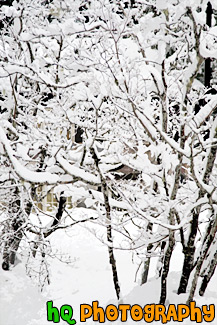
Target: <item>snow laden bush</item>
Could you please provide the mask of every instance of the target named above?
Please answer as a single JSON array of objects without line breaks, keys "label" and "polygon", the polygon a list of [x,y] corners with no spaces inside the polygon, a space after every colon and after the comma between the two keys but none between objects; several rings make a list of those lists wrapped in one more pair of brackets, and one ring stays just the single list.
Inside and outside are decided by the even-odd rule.
[{"label": "snow laden bush", "polygon": [[[104,227],[105,235],[99,237],[108,247],[109,256],[117,298],[121,298],[121,290],[116,264],[114,248],[119,248],[133,251],[142,262],[141,283],[147,282],[151,256],[159,256],[157,273],[161,278],[161,290],[160,303],[165,304],[167,293],[167,281],[171,257],[178,241],[183,245],[184,262],[177,293],[186,293],[190,275],[194,274],[188,302],[193,299],[199,276],[203,278],[198,292],[203,295],[216,267],[216,161],[216,120],[217,90],[209,74],[210,88],[205,87],[203,80],[206,73],[206,61],[216,57],[212,46],[216,38],[216,27],[206,25],[207,1],[163,1],[52,1],[14,1],[12,6],[1,6],[1,117],[0,126],[1,158],[1,242],[3,253],[3,268],[7,269],[14,264],[17,250],[29,246],[30,254],[44,263],[47,255],[52,255],[48,237],[59,229],[92,219],[72,219],[66,203],[66,197],[70,198],[72,205],[81,204],[88,209],[96,209],[98,217],[95,221]],[[53,213],[42,211],[37,203],[52,192],[56,194],[57,206]],[[76,137],[81,129],[83,141],[77,141]],[[49,216],[50,222],[45,224],[44,215]],[[213,77],[217,67],[213,62]]]}]

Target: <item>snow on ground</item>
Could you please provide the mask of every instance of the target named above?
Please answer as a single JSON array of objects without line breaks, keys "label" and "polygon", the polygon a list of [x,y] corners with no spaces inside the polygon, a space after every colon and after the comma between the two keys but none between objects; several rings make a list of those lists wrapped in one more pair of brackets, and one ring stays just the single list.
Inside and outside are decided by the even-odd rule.
[{"label": "snow on ground", "polygon": [[[65,264],[55,259],[50,260],[51,272],[51,284],[41,293],[37,286],[25,275],[25,262],[17,264],[12,270],[7,272],[0,270],[0,325],[40,325],[55,324],[46,320],[46,301],[53,300],[53,306],[60,308],[64,303],[73,306],[73,318],[77,320],[77,324],[80,324],[80,304],[92,304],[92,301],[99,300],[99,306],[104,307],[109,304],[119,305],[116,298],[112,280],[112,275],[110,266],[108,262],[108,255],[107,248],[86,229],[82,226],[76,225],[66,232],[62,230],[57,232],[52,236],[51,240],[53,247],[66,254],[70,254],[75,261],[71,264]],[[143,286],[138,286],[134,281],[137,265],[133,265],[131,253],[127,251],[115,251],[123,298],[121,303],[134,305],[138,304],[142,307],[147,304],[158,303],[160,294],[160,280],[154,278],[155,263],[157,261],[153,259],[151,267],[153,278],[149,280],[147,284]],[[168,286],[168,298],[167,303],[185,303],[187,298],[186,295],[177,296],[176,292],[178,284],[181,266],[183,258],[180,245],[178,245],[172,259],[172,271],[169,277]],[[216,276],[212,280],[204,298],[197,298],[197,305],[208,304],[217,304]],[[98,322],[93,322],[91,318],[84,324],[101,324]],[[134,321],[130,318],[125,324],[133,325]],[[192,323],[188,318],[183,324],[187,325]],[[60,325],[67,324],[65,321],[60,320]],[[116,320],[115,324],[121,324],[120,320]],[[152,324],[158,324],[161,322],[152,322]],[[106,322],[103,324],[111,324],[111,322]],[[146,323],[144,321],[134,323]]]},{"label": "snow on ground", "polygon": [[[24,263],[20,263],[10,271],[7,272],[0,269],[0,325],[28,325],[39,324],[37,325],[52,324],[46,320],[46,301],[53,300],[53,305],[59,308],[66,303],[73,307],[73,317],[79,321],[80,317],[80,304],[91,304],[93,300],[98,300],[102,305],[106,305],[108,300],[114,299],[116,303],[111,270],[108,260],[108,255],[107,248],[86,229],[78,225],[76,225],[66,232],[62,230],[53,235],[51,240],[54,250],[57,249],[67,255],[70,254],[75,261],[71,264],[65,264],[56,259],[50,260],[51,274],[50,273],[51,283],[42,294],[37,286],[33,285],[30,279],[26,276]],[[123,294],[127,294],[131,290],[134,285],[135,266],[131,266],[131,254],[128,252],[117,252],[118,270],[120,273],[121,284],[123,287]],[[67,324],[64,320],[58,324]]]}]

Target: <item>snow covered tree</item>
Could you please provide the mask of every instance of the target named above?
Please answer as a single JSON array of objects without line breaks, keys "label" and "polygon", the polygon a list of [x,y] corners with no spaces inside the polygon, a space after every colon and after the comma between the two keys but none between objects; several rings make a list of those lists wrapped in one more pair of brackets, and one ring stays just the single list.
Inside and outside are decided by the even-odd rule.
[{"label": "snow covered tree", "polygon": [[[98,212],[97,222],[105,228],[105,235],[99,238],[108,245],[109,256],[117,298],[121,298],[121,293],[114,251],[115,247],[134,251],[144,264],[143,283],[148,279],[148,269],[151,256],[159,255],[158,273],[161,278],[161,292],[160,303],[165,304],[167,293],[167,281],[171,257],[178,241],[183,245],[184,262],[178,292],[186,292],[190,274],[194,269],[195,275],[189,298],[189,302],[193,297],[198,277],[204,276],[200,291],[202,295],[216,267],[216,257],[213,253],[216,245],[216,121],[217,89],[213,82],[207,83],[207,75],[201,79],[207,69],[207,61],[216,59],[216,28],[214,19],[206,24],[207,1],[140,1],[57,1],[35,1],[13,1],[12,6],[1,6],[2,25],[1,30],[1,112],[0,131],[1,153],[1,194],[5,199],[1,200],[2,219],[1,224],[3,255],[6,270],[14,261],[14,256],[22,241],[29,243],[34,256],[41,250],[41,257],[45,257],[49,234],[59,229],[85,220],[66,220],[65,215],[70,219],[70,210],[66,209],[66,197],[70,197],[72,203],[94,209]],[[50,225],[43,224],[43,212],[36,203],[41,194],[41,199],[52,191],[59,198],[57,210],[50,214]],[[216,72],[216,65],[212,63],[212,77]],[[75,137],[78,129],[81,138],[77,142]],[[31,210],[37,217],[37,223],[32,217]],[[216,9],[210,1],[207,6]],[[45,191],[39,192],[42,185]],[[208,262],[207,273],[204,268]]]}]

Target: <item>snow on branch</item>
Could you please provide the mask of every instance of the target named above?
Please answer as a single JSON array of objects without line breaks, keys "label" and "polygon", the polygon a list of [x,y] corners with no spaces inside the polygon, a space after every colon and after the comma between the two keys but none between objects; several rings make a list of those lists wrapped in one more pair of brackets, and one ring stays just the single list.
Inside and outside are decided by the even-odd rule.
[{"label": "snow on branch", "polygon": [[[131,206],[127,203],[122,201],[118,201],[110,197],[109,198],[109,203],[112,207],[120,209],[127,210],[131,209]],[[92,189],[91,192],[92,196],[93,194],[94,199],[95,199],[101,203],[104,203],[103,195],[104,194],[100,192]]]},{"label": "snow on branch", "polygon": [[4,131],[2,127],[0,125],[0,141],[3,145],[6,152],[13,166],[15,171],[20,178],[28,182],[40,184],[56,184],[59,180],[59,176],[52,174],[48,172],[38,172],[32,171],[27,168],[20,163],[15,157],[15,153],[12,149]]},{"label": "snow on branch", "polygon": [[137,212],[137,213],[148,221],[154,224],[158,224],[160,226],[169,230],[173,230],[174,231],[178,230],[182,228],[191,221],[190,218],[192,218],[192,209],[200,206],[208,202],[207,198],[205,197],[198,200],[195,204],[191,204],[188,208],[185,213],[185,215],[179,224],[173,225],[163,222],[157,218],[155,218],[142,211],[141,209],[137,208],[134,206],[132,206],[132,209]]},{"label": "snow on branch", "polygon": [[140,120],[145,124],[147,129],[151,131],[152,135],[154,134],[155,140],[156,138],[156,134],[155,130],[157,130],[164,140],[165,142],[169,144],[171,148],[172,148],[186,157],[190,158],[190,151],[188,152],[185,150],[180,148],[180,147],[176,141],[171,138],[157,126],[151,118],[146,116],[143,112],[143,114],[137,111],[137,115],[138,115]]},{"label": "snow on branch", "polygon": [[69,174],[84,181],[93,185],[97,185],[101,184],[100,177],[98,176],[96,176],[89,172],[84,170],[84,169],[77,167],[71,164],[58,153],[57,156],[57,160],[63,169]]},{"label": "snow on branch", "polygon": [[217,26],[215,26],[208,29],[210,30],[207,31],[202,31],[201,35],[200,44],[199,48],[201,56],[205,58],[212,58],[217,59],[217,52],[216,48],[217,48],[216,42],[217,34]]},{"label": "snow on branch", "polygon": [[210,116],[210,114],[214,111],[217,106],[217,95],[214,95],[210,101],[203,107],[200,110],[196,115],[194,118],[194,121],[197,127],[200,127],[202,123],[206,120],[206,118]]},{"label": "snow on branch", "polygon": [[136,111],[136,115],[140,121],[145,127],[149,132],[153,140],[156,141],[157,137],[157,135],[155,127],[150,123],[148,118],[143,114],[138,111]]},{"label": "snow on branch", "polygon": [[210,185],[205,184],[201,178],[197,169],[197,168],[194,167],[194,176],[195,176],[197,181],[202,189],[206,191],[206,192],[210,194],[214,191],[215,187]]},{"label": "snow on branch", "polygon": [[10,132],[17,136],[18,136],[18,132],[17,131],[10,122],[6,120],[2,120],[1,122],[0,120],[1,125],[5,128],[9,130],[10,130]]}]

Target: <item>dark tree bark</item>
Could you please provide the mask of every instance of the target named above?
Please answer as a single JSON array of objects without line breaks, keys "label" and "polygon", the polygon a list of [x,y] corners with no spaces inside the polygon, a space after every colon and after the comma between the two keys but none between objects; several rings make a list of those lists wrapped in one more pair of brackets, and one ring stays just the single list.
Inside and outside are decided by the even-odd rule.
[{"label": "dark tree bark", "polygon": [[[148,256],[145,261],[144,264],[141,281],[141,285],[145,284],[147,282],[151,258],[152,257]],[[156,194],[158,190],[158,184],[155,180],[153,183],[153,190]],[[152,243],[151,245],[150,243],[147,248],[147,253],[150,254],[153,247]],[[152,223],[148,223],[147,227],[147,231],[151,231],[153,227],[153,225]],[[163,252],[165,247],[166,243],[164,240],[161,244],[161,253]],[[169,195],[167,189],[166,182],[165,184],[166,193],[167,197]],[[157,162],[160,163],[160,157],[158,157]],[[160,277],[161,275],[161,271],[160,269],[159,276]],[[160,260],[162,260],[162,257],[160,257]]]},{"label": "dark tree bark", "polygon": [[[141,285],[145,284],[147,282],[148,278],[149,269],[150,265],[151,257],[149,256],[147,257],[146,258],[146,259],[144,263],[144,267],[141,280]],[[153,248],[153,245],[151,244],[149,244],[147,248],[147,253],[150,253],[152,248]]]},{"label": "dark tree bark", "polygon": [[66,203],[66,199],[63,195],[63,193],[61,193],[59,202],[58,209],[55,216],[54,220],[51,226],[51,229],[48,231],[44,233],[44,238],[48,237],[54,230],[59,223],[62,217],[65,207]]},{"label": "dark tree bark", "polygon": [[[54,231],[58,229],[58,227],[57,227],[61,220],[66,204],[66,199],[63,195],[63,193],[61,193],[58,208],[56,214],[54,218],[54,220],[49,230],[45,231],[43,234],[44,239],[51,235]],[[36,242],[35,242],[32,251],[33,258],[34,256],[35,258],[39,244]]]},{"label": "dark tree bark", "polygon": [[3,270],[9,270],[10,266],[10,265],[14,265],[16,256],[16,253],[19,247],[20,242],[23,236],[23,231],[22,227],[24,223],[23,212],[22,214],[21,207],[21,202],[19,196],[19,191],[17,187],[16,189],[13,198],[12,202],[9,205],[8,212],[9,224],[6,225],[5,233],[7,234],[7,238],[4,246],[3,253],[3,261],[2,266]]},{"label": "dark tree bark", "polygon": [[201,268],[209,250],[210,246],[211,246],[216,234],[217,230],[217,219],[215,215],[215,220],[209,233],[210,234],[206,233],[206,237],[205,235],[206,240],[204,244],[199,258],[197,262],[196,268],[190,292],[187,302],[188,306],[193,299],[197,284],[198,279],[200,274]]},{"label": "dark tree bark", "polygon": [[168,247],[167,248],[164,259],[164,263],[162,272],[161,281],[161,292],[160,301],[159,303],[164,305],[166,301],[167,293],[167,277],[169,272],[169,268],[172,254],[175,244],[175,240],[174,233],[172,230],[170,230]]},{"label": "dark tree bark", "polygon": [[[208,88],[210,88],[210,84],[212,72],[211,65],[211,58],[206,58],[205,61],[205,86]],[[209,1],[207,5],[206,16],[206,24],[210,27],[211,27],[212,15],[213,12],[211,3]]]},{"label": "dark tree bark", "polygon": [[185,293],[187,288],[189,278],[194,265],[195,242],[195,240],[197,233],[198,227],[199,211],[193,211],[193,217],[191,223],[191,227],[189,236],[187,246],[183,248],[184,257],[184,261],[183,265],[182,274],[177,294]]},{"label": "dark tree bark", "polygon": [[5,232],[8,233],[8,237],[5,243],[3,251],[3,258],[2,269],[5,270],[9,270],[10,266],[15,264],[16,256],[17,251],[18,249],[24,233],[25,215],[28,216],[30,215],[32,208],[32,202],[28,201],[25,208],[24,212],[21,207],[21,202],[19,197],[20,193],[17,187],[14,194],[14,200],[9,204],[8,213],[9,220],[11,220],[10,224],[6,226]]},{"label": "dark tree bark", "polygon": [[199,295],[202,296],[203,296],[209,283],[211,279],[214,274],[216,268],[217,262],[217,251],[214,255],[214,256],[212,260],[206,273],[203,278],[203,280],[200,287],[199,291]]},{"label": "dark tree bark", "polygon": [[103,193],[105,209],[106,213],[107,231],[108,250],[109,256],[109,263],[111,264],[113,277],[113,281],[117,298],[119,301],[120,297],[120,288],[117,269],[116,264],[115,255],[114,257],[113,240],[112,234],[111,215],[111,210],[109,202],[108,190],[106,182],[100,170],[99,165],[99,160],[95,151],[92,147],[90,151],[95,162],[98,171],[100,176],[102,188],[102,193]]},{"label": "dark tree bark", "polygon": [[[174,231],[170,230],[169,231],[169,241],[168,246],[166,250],[162,272],[161,279],[161,289],[160,304],[165,304],[166,300],[167,290],[167,278],[169,271],[170,262],[173,251],[175,244],[175,238]],[[175,178],[174,181],[174,185],[171,193],[170,200],[175,200],[179,187],[180,181],[181,169],[183,162],[183,155],[179,153],[178,155],[179,163],[176,168]],[[183,150],[185,144],[185,140],[186,140],[184,133],[184,125],[182,124],[180,128],[180,146]],[[175,224],[175,220],[176,212],[174,209],[170,209],[169,217],[170,225],[174,225]]]},{"label": "dark tree bark", "polygon": [[169,271],[170,262],[173,250],[175,243],[174,235],[172,232],[171,235],[169,239],[169,244],[165,254],[163,272],[162,271],[161,282],[161,292],[160,301],[159,303],[164,305],[166,301],[167,293],[167,278]]},{"label": "dark tree bark", "polygon": [[82,136],[84,131],[78,126],[76,128],[75,138],[75,142],[78,143],[82,143],[83,141],[83,140]]},{"label": "dark tree bark", "polygon": [[[178,290],[178,294],[185,293],[186,293],[186,291],[190,275],[194,267],[194,263],[195,243],[195,239],[197,234],[198,228],[198,223],[200,211],[200,207],[193,211],[193,217],[192,219],[190,232],[187,245],[183,250],[184,256],[185,254],[181,278]],[[216,157],[217,150],[217,146],[213,146],[210,150],[210,152],[208,156],[207,161],[205,172],[203,178],[203,182],[206,184],[210,183],[209,182],[210,176],[212,172],[214,164]],[[198,199],[202,198],[205,194],[201,189],[198,196]],[[217,131],[214,136],[214,140],[215,139],[217,138]]]}]

